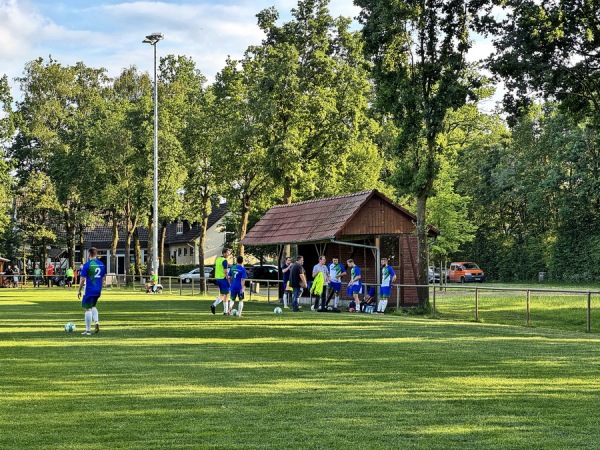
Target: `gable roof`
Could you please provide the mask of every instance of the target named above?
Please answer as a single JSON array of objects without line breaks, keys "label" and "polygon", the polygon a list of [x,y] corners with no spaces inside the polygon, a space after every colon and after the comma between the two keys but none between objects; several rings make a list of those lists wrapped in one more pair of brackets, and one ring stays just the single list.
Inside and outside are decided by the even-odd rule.
[{"label": "gable roof", "polygon": [[[415,215],[394,203],[375,189],[352,194],[275,206],[268,210],[264,215],[242,240],[243,245],[260,245],[283,244],[327,241],[345,236],[400,234],[414,231]],[[376,223],[369,221],[367,216],[378,213],[385,208],[385,213],[390,223],[380,220]],[[436,235],[440,233],[432,228],[429,234]]]},{"label": "gable roof", "polygon": [[[183,234],[177,234],[177,222],[173,222],[168,225],[165,240],[165,244],[169,244],[191,242],[197,239],[201,234],[201,225],[197,222],[190,224],[187,220],[183,220]],[[212,228],[228,211],[227,204],[225,203],[221,203],[213,208],[208,217],[208,229]]]}]

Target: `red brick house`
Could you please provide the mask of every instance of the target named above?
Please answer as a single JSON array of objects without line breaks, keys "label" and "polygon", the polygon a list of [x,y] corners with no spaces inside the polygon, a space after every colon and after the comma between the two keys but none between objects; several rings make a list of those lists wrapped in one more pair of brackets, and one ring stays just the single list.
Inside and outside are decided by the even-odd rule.
[{"label": "red brick house", "polygon": [[[380,279],[380,257],[387,257],[397,276],[396,284],[417,285],[417,267],[418,263],[417,240],[415,233],[416,216],[374,189],[344,196],[319,199],[271,207],[242,240],[243,245],[278,245],[280,260],[284,257],[283,252],[284,245],[297,245],[297,254],[304,255],[304,266],[310,279],[313,265],[317,263],[319,254],[326,255],[328,262],[336,255],[345,266],[347,259],[352,258],[361,269],[363,282],[367,284],[377,284]],[[406,287],[399,290],[393,290],[389,305],[410,306],[418,305],[417,291],[415,287]],[[431,227],[428,235],[433,238],[440,233]]]}]

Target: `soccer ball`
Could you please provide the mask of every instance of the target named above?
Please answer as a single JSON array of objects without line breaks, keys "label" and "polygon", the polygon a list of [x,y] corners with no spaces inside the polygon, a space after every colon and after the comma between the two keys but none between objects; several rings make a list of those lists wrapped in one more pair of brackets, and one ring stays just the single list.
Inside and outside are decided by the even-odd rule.
[{"label": "soccer ball", "polygon": [[233,316],[237,316],[238,315],[238,311],[237,309],[233,309],[231,312],[232,317]]},{"label": "soccer ball", "polygon": [[275,315],[276,314],[280,314],[282,313],[282,309],[280,307],[276,307],[274,310]]},{"label": "soccer ball", "polygon": [[65,328],[64,326],[66,332],[73,332],[76,330],[76,326],[73,322],[69,322],[65,324]]}]

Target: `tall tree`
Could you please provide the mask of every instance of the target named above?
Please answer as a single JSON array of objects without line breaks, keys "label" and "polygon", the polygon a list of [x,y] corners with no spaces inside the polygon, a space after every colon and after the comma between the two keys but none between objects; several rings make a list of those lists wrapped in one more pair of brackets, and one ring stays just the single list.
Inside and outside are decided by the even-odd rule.
[{"label": "tall tree", "polygon": [[205,78],[192,59],[182,56],[169,55],[161,59],[160,66],[160,111],[159,182],[159,221],[161,225],[159,248],[161,264],[164,264],[164,243],[168,224],[182,217],[182,204],[177,193],[185,184],[187,170],[182,162],[186,159],[185,152],[191,149],[186,148],[190,140],[188,135],[192,124],[192,118],[197,116],[204,90]]},{"label": "tall tree", "polygon": [[[227,199],[228,209],[238,217],[236,235],[240,241],[245,237],[248,227],[251,213],[257,202],[269,195],[275,189],[273,179],[265,169],[268,163],[268,151],[263,145],[262,133],[264,129],[258,119],[264,106],[257,86],[260,81],[261,68],[252,58],[247,58],[242,62],[240,70],[236,61],[228,60],[225,68],[217,75],[213,90],[216,96],[216,104],[222,106],[218,109],[223,126],[218,141],[219,150],[214,156],[214,163],[226,170],[221,171],[219,184],[223,187],[221,194]],[[237,250],[240,255],[244,256],[244,246],[240,245]]]},{"label": "tall tree", "polygon": [[593,0],[546,0],[542,2],[535,0],[496,0],[504,9],[505,14],[498,14],[494,10],[494,16],[484,16],[482,30],[493,33],[495,52],[489,59],[490,69],[503,79],[508,89],[505,99],[506,106],[515,114],[539,98],[554,99],[578,117],[594,116],[597,127],[600,121],[600,4]]},{"label": "tall tree", "polygon": [[51,58],[48,62],[39,59],[26,64],[24,76],[19,79],[24,100],[17,102],[18,134],[9,154],[15,163],[20,183],[26,183],[33,172],[41,171],[49,175],[55,187],[58,201],[62,208],[62,222],[65,234],[70,265],[74,265],[75,234],[84,217],[89,216],[81,211],[85,208],[82,198],[85,189],[90,186],[93,172],[93,152],[89,133],[98,116],[97,112],[105,106],[105,88],[108,82],[104,69],[92,69],[79,62],[74,66],[63,66]]},{"label": "tall tree", "polygon": [[[355,0],[355,4],[362,8],[359,19],[362,24],[366,51],[373,63],[373,76],[376,82],[377,106],[395,121],[400,131],[396,149],[402,160],[397,178],[399,191],[412,193],[416,197],[417,209],[417,228],[419,263],[418,282],[423,285],[427,285],[427,241],[426,206],[439,170],[438,155],[444,151],[444,145],[439,140],[448,111],[461,107],[481,84],[478,76],[470,70],[466,62],[467,53],[472,44],[469,38],[469,29],[472,18],[477,15],[484,1],[411,0],[400,2],[392,2],[385,0]],[[428,302],[428,288],[420,288],[419,293],[419,306],[425,306]]]},{"label": "tall tree", "polygon": [[249,48],[246,56],[255,60],[262,68],[262,77],[257,93],[263,104],[260,120],[264,127],[264,146],[269,154],[268,167],[273,179],[283,187],[283,203],[291,203],[294,194],[301,199],[337,194],[375,187],[379,178],[382,162],[379,151],[373,142],[379,126],[367,115],[372,91],[368,79],[368,65],[363,57],[360,35],[349,31],[350,19],[332,17],[328,9],[329,0],[301,0],[292,12],[293,20],[278,27],[279,13],[273,8],[263,10],[257,15],[259,25],[266,35],[263,45]]}]

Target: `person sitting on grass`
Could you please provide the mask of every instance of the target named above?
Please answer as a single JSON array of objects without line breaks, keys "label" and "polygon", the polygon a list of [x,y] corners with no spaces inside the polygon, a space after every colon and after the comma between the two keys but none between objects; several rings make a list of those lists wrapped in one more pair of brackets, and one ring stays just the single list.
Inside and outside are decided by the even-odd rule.
[{"label": "person sitting on grass", "polygon": [[154,293],[156,292],[156,286],[158,283],[158,275],[153,271],[151,271],[150,278],[148,283],[146,283],[146,292],[147,294],[151,292]]},{"label": "person sitting on grass", "polygon": [[362,302],[360,302],[360,312],[365,312],[367,306],[371,306],[375,308],[376,301],[375,296],[375,289],[374,287],[370,287]]}]

